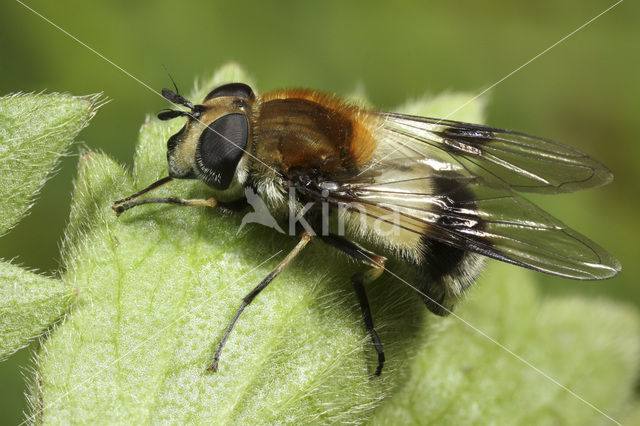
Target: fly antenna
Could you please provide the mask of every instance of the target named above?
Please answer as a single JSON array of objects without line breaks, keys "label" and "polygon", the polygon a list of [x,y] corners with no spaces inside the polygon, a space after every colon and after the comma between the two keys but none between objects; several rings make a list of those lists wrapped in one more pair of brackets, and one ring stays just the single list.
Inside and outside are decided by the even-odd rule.
[{"label": "fly antenna", "polygon": [[175,91],[165,88],[161,92],[163,97],[167,100],[173,103],[185,106],[193,111],[195,108],[192,102],[191,102],[186,99],[181,95],[180,96],[179,90],[175,81],[171,75],[168,71],[165,65],[163,63],[163,67],[167,73],[175,89]]},{"label": "fly antenna", "polygon": [[165,64],[162,64],[162,66],[165,70],[171,81],[175,89],[175,91],[177,94],[181,94],[180,93],[179,89],[174,79],[168,70]]}]

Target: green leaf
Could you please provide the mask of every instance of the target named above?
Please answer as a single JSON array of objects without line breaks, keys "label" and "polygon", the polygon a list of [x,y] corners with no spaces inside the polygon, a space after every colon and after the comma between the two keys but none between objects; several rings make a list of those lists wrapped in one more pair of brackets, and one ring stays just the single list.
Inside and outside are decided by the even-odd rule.
[{"label": "green leaf", "polygon": [[60,157],[70,145],[80,130],[86,126],[98,107],[99,96],[77,97],[61,94],[17,94],[0,98],[0,235],[6,233],[11,227],[15,226],[32,205],[33,199],[44,183]]},{"label": "green leaf", "polygon": [[436,96],[424,96],[418,99],[406,102],[395,110],[397,112],[408,114],[473,123],[479,124],[485,122],[485,113],[486,101],[484,97],[480,98],[471,93],[444,93]]},{"label": "green leaf", "polygon": [[[202,209],[159,208],[141,209],[116,219],[110,208],[111,200],[135,190],[123,170],[104,155],[95,154],[83,160],[74,197],[95,224],[78,233],[78,244],[69,248],[66,279],[80,290],[72,313],[47,342],[39,365],[39,406],[42,421],[57,423],[71,420],[81,413],[84,422],[115,422],[125,418],[134,423],[149,421],[224,423],[270,421],[286,418],[302,421],[335,421],[362,418],[389,389],[393,368],[400,363],[415,331],[409,328],[388,337],[391,365],[382,380],[369,380],[376,362],[348,281],[347,264],[331,272],[318,265],[317,258],[327,259],[326,248],[315,244],[245,311],[225,349],[218,374],[205,371],[216,345],[243,296],[264,277],[292,246],[293,241],[255,226],[237,236],[240,218]],[[426,311],[404,288],[396,288],[396,306],[419,317]],[[397,331],[403,318],[396,312],[380,312],[379,320]],[[171,187],[172,193],[200,196],[206,191],[191,183]],[[380,290],[375,303],[380,306]]]},{"label": "green leaf", "polygon": [[27,271],[22,268],[0,261],[0,360],[28,344],[30,339],[38,335],[60,317],[70,301],[73,294],[73,288],[59,280],[49,278]]},{"label": "green leaf", "polygon": [[[633,399],[640,355],[640,319],[635,309],[604,300],[569,297],[542,299],[537,293],[533,278],[537,274],[511,266],[494,263],[490,266],[470,297],[455,313],[462,319],[450,317],[440,321],[437,338],[424,343],[417,358],[411,363],[406,382],[376,413],[373,424],[507,424],[608,424],[608,418],[560,386],[564,386],[620,422]],[[466,324],[461,319],[490,336],[514,353],[508,352]],[[522,358],[549,376],[552,380],[515,357]]]},{"label": "green leaf", "polygon": [[[0,98],[0,235],[5,233],[20,220],[32,204],[35,196],[46,180],[60,157],[69,146],[78,133],[95,113],[99,96],[80,97],[58,94],[17,94]],[[23,347],[34,337],[41,333],[58,318],[71,301],[72,287],[60,281],[44,277],[4,262],[0,262],[0,359]]]}]

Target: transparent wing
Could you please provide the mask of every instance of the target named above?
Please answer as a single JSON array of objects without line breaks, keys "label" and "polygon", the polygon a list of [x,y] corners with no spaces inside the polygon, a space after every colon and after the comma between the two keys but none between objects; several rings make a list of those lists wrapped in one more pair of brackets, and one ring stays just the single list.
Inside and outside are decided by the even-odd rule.
[{"label": "transparent wing", "polygon": [[398,159],[404,154],[416,154],[420,157],[440,162],[445,166],[465,169],[467,174],[482,177],[488,181],[495,181],[516,191],[523,192],[554,193],[570,192],[599,186],[612,181],[612,174],[606,167],[584,153],[575,149],[553,141],[507,130],[460,122],[389,113],[379,113],[384,120],[382,131],[385,144],[381,158]]},{"label": "transparent wing", "polygon": [[619,272],[621,266],[616,259],[601,247],[503,185],[478,176],[464,175],[457,170],[435,169],[414,159],[404,159],[400,161],[387,160],[365,174],[345,181],[340,189],[329,194],[329,201],[347,206],[359,205],[354,211],[464,250],[469,250],[499,260],[554,275],[583,280],[609,279]]}]

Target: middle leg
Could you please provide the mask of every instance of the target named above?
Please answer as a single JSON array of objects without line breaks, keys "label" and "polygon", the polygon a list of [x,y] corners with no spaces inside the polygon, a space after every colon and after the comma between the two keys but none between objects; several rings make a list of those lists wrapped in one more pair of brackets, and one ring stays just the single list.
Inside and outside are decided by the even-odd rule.
[{"label": "middle leg", "polygon": [[220,341],[214,354],[213,361],[207,369],[216,372],[218,368],[219,361],[222,350],[231,332],[240,316],[244,310],[264,288],[266,288],[279,274],[302,250],[311,240],[312,236],[306,232],[303,232],[298,243],[278,266],[270,273],[250,292],[244,297],[232,320],[228,325],[223,336]]}]

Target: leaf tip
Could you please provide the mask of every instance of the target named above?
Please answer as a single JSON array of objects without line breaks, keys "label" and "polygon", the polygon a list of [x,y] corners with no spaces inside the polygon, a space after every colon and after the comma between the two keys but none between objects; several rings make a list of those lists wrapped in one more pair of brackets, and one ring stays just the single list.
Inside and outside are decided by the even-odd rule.
[{"label": "leaf tip", "polygon": [[77,98],[85,100],[90,103],[89,114],[89,119],[93,118],[99,109],[110,102],[111,102],[111,99],[105,96],[103,92],[98,92],[98,93],[82,96],[77,97]]}]

